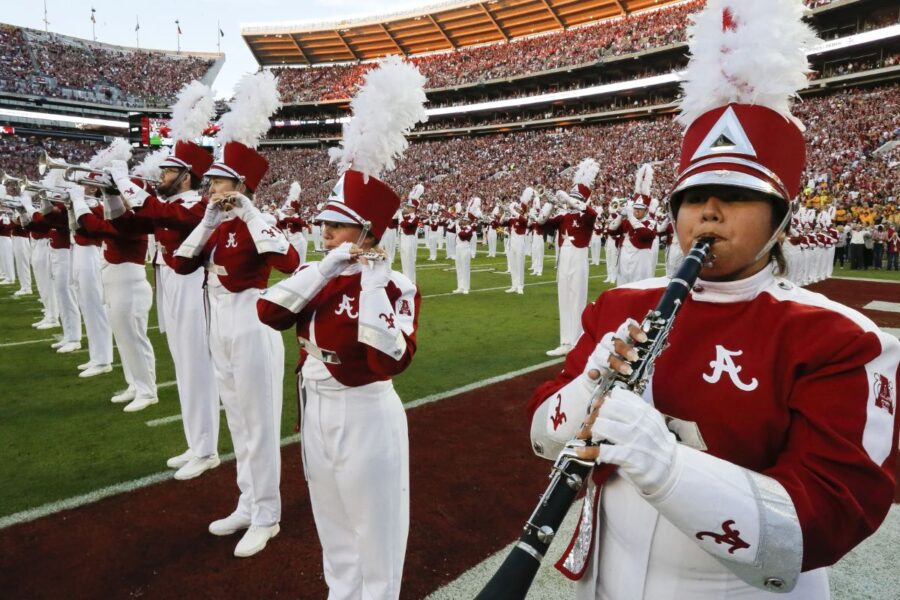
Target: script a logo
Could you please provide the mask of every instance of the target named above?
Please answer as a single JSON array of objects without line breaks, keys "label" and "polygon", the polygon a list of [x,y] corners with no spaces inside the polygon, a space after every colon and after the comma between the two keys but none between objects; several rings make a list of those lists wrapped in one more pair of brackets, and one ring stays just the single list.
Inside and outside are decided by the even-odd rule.
[{"label": "script a logo", "polygon": [[720,379],[723,373],[727,373],[734,385],[739,389],[743,391],[754,391],[758,386],[758,380],[753,377],[749,383],[743,382],[738,374],[742,371],[742,367],[735,364],[733,358],[743,355],[743,351],[731,351],[718,344],[715,349],[717,354],[715,360],[710,362],[709,365],[714,371],[710,374],[703,374],[703,379],[709,383],[717,383]]},{"label": "script a logo", "polygon": [[354,319],[358,317],[358,313],[354,312],[352,304],[356,297],[351,297],[345,294],[344,294],[342,298],[341,302],[335,312],[335,315],[340,315],[346,313],[349,318]]}]

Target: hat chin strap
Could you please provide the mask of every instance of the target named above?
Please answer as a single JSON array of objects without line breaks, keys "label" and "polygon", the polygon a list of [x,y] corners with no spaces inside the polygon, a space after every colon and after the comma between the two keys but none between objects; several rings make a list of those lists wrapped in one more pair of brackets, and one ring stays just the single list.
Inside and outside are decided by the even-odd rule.
[{"label": "hat chin strap", "polygon": [[760,259],[768,253],[777,241],[778,236],[787,229],[794,211],[794,202],[790,203],[785,215],[782,220],[769,239],[759,252],[756,255],[753,260],[754,263]]}]

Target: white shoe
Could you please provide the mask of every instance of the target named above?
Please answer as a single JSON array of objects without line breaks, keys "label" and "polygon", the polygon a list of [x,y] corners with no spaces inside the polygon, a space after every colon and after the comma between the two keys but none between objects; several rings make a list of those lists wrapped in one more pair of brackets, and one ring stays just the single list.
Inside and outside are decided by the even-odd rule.
[{"label": "white shoe", "polygon": [[136,398],[123,408],[123,412],[136,412],[144,409],[151,405],[158,403],[158,397],[146,397],[144,398]]},{"label": "white shoe", "polygon": [[249,518],[241,516],[236,512],[228,516],[210,523],[208,529],[211,534],[218,536],[225,536],[230,535],[240,530],[247,529],[251,526],[251,522]]},{"label": "white shoe", "polygon": [[81,349],[82,347],[80,340],[79,342],[65,342],[57,349],[57,353],[70,353]]},{"label": "white shoe", "polygon": [[457,294],[462,293],[462,290],[459,288],[456,289],[452,291],[453,294]]},{"label": "white shoe", "polygon": [[31,290],[17,290],[13,295],[13,297],[20,297],[33,294]]},{"label": "white shoe", "polygon": [[517,288],[516,291],[517,294],[522,295],[524,294],[524,292],[523,288]]},{"label": "white shoe", "polygon": [[81,364],[76,367],[79,371],[83,371],[91,368],[97,366],[92,360],[87,361],[89,362],[83,363]]},{"label": "white shoe", "polygon": [[237,557],[249,557],[259,552],[264,549],[268,541],[278,535],[280,528],[279,523],[268,527],[262,526],[251,526],[240,540],[235,549],[234,554]]},{"label": "white shoe", "polygon": [[0,280],[0,285],[10,285],[16,282],[13,281],[8,279],[3,279],[5,280]]},{"label": "white shoe", "polygon": [[66,344],[65,340],[62,340],[62,339],[52,343],[50,347],[53,349],[57,349],[61,347],[65,344]]},{"label": "white shoe", "polygon": [[512,287],[506,290],[505,289],[505,293],[516,293],[516,288]]},{"label": "white shoe", "polygon": [[194,478],[200,475],[204,472],[215,467],[219,466],[220,462],[219,456],[215,454],[208,457],[193,457],[183,466],[177,470],[174,476],[176,480],[186,480]]},{"label": "white shoe", "polygon": [[179,455],[173,457],[167,460],[167,467],[175,469],[179,469],[188,463],[194,456],[190,448],[183,453]]},{"label": "white shoe", "polygon": [[94,365],[82,371],[79,375],[80,378],[88,378],[107,373],[111,372],[113,370],[111,364],[107,364],[103,365]]},{"label": "white shoe", "polygon": [[61,326],[59,320],[56,319],[52,320],[45,320],[38,323],[33,326],[39,330],[45,330],[50,329],[57,328]]},{"label": "white shoe", "polygon": [[546,355],[551,356],[563,356],[567,354],[571,350],[571,346],[567,345],[560,345],[560,346],[552,350],[546,352]]},{"label": "white shoe", "polygon": [[118,392],[111,397],[111,403],[120,403],[129,402],[135,399],[136,395],[136,390],[132,387],[130,387],[125,390]]},{"label": "white shoe", "polygon": [[462,290],[462,294],[466,295],[469,294],[469,290]]}]

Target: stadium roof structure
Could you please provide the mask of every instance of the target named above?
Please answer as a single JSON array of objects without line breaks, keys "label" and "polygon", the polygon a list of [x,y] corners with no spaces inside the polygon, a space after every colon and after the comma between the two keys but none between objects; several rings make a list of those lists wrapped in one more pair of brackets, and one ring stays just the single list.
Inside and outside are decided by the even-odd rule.
[{"label": "stadium roof structure", "polygon": [[260,66],[307,65],[371,60],[392,54],[415,55],[512,40],[521,37],[562,30],[610,18],[624,16],[636,11],[680,3],[685,0],[502,0],[462,1],[456,0],[405,12],[349,19],[333,22],[290,22],[242,25],[241,34]]}]

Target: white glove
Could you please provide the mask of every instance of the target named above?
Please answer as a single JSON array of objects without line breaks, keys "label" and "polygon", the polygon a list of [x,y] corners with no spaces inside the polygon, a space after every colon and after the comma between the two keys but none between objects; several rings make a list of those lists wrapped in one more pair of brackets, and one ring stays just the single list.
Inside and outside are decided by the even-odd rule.
[{"label": "white glove", "polygon": [[84,189],[79,186],[69,188],[68,192],[71,203],[69,212],[74,215],[76,219],[82,215],[91,212],[86,202]]},{"label": "white glove", "polygon": [[208,202],[203,217],[200,224],[205,228],[213,231],[221,222],[222,216],[222,212],[217,204],[210,202]]},{"label": "white glove", "polygon": [[391,270],[387,260],[380,260],[378,261],[368,261],[368,264],[361,265],[362,269],[361,274],[361,289],[364,291],[371,291],[385,288],[391,276]]},{"label": "white glove", "polygon": [[18,198],[22,205],[26,213],[30,216],[36,212],[33,202],[32,192],[23,192]]},{"label": "white glove", "polygon": [[126,161],[120,160],[112,160],[108,169],[111,179],[119,186],[120,179],[130,182],[129,171]]},{"label": "white glove", "polygon": [[677,444],[674,434],[668,430],[663,415],[633,392],[623,388],[614,388],[606,398],[591,429],[593,442],[610,442],[614,445],[603,444],[597,462],[618,465],[621,474],[645,495],[650,495],[659,490],[666,484],[672,472]]},{"label": "white glove", "polygon": [[353,245],[349,242],[345,242],[336,248],[329,251],[318,265],[319,272],[326,280],[334,278],[342,272],[350,264],[351,256],[350,250]]},{"label": "white glove", "polygon": [[245,222],[248,221],[261,213],[252,203],[247,197],[242,194],[236,194],[234,198],[234,205],[231,209],[235,216]]}]

